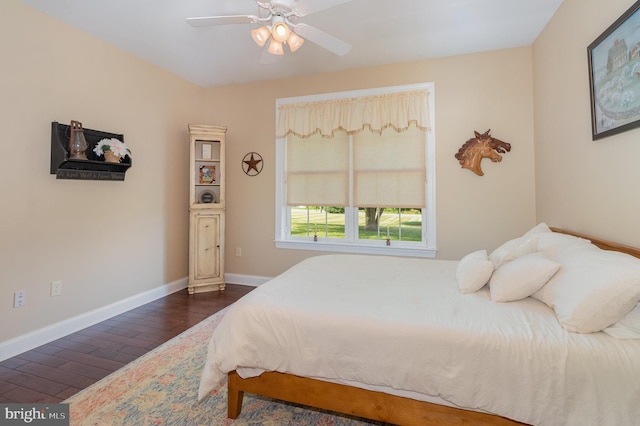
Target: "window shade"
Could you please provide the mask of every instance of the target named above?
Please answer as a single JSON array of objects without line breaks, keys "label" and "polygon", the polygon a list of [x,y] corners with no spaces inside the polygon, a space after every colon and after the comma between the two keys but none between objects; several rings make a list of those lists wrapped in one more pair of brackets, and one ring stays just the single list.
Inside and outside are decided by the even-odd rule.
[{"label": "window shade", "polygon": [[381,135],[366,131],[353,135],[354,205],[358,207],[380,207],[421,208],[425,207],[425,182],[426,178],[425,141],[424,132],[412,125],[407,131],[399,133],[391,129],[384,130]]},{"label": "window shade", "polygon": [[368,129],[372,132],[380,134],[384,129],[390,127],[398,131],[405,131],[412,122],[422,131],[430,130],[428,103],[429,92],[425,90],[415,90],[381,95],[338,99],[315,102],[305,102],[280,105],[278,109],[278,120],[276,132],[276,137],[285,137],[291,135],[306,138],[314,134],[330,137],[339,131],[345,131],[349,134],[360,132]]},{"label": "window shade", "polygon": [[333,138],[328,139],[316,134],[306,138],[293,135],[288,136],[287,151],[287,205],[292,206],[300,205],[309,206],[347,206],[349,199],[349,136],[343,132],[336,132]]}]

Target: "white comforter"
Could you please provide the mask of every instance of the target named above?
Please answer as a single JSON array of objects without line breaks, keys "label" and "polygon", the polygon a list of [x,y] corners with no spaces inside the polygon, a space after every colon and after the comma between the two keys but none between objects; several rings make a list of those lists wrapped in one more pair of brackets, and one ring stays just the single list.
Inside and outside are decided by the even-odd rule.
[{"label": "white comforter", "polygon": [[640,423],[640,340],[617,340],[602,333],[587,335],[567,333],[559,324],[552,310],[539,301],[529,298],[518,302],[504,303],[491,302],[487,288],[467,296],[459,293],[455,279],[456,261],[448,261],[352,255],[327,255],[307,259],[250,293],[231,307],[212,337],[199,391],[200,400],[230,371],[235,370],[243,377],[255,376],[264,371],[277,371],[376,389],[381,387],[390,393],[440,398],[457,406],[493,413],[531,424],[550,425],[631,425]]}]

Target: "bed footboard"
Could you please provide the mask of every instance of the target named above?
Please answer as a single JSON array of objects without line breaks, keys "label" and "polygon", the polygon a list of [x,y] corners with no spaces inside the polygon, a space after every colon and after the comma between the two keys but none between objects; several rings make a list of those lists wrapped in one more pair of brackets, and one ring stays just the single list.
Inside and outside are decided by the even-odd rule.
[{"label": "bed footboard", "polygon": [[344,385],[275,372],[267,372],[257,377],[243,379],[234,371],[228,374],[228,416],[233,419],[240,416],[243,394],[247,392],[285,401],[359,417],[401,425],[414,425],[418,424],[441,425],[471,424],[478,425],[523,425],[521,423],[498,416],[444,406]]}]

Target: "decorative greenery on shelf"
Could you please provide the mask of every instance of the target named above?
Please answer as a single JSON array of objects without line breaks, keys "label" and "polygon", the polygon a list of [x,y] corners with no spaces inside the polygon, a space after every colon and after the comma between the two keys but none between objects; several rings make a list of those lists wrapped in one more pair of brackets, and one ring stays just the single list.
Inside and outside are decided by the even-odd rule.
[{"label": "decorative greenery on shelf", "polygon": [[98,142],[96,146],[93,150],[98,156],[102,156],[106,151],[111,151],[115,155],[123,158],[127,155],[131,156],[131,152],[127,145],[122,141],[116,138],[104,138]]}]

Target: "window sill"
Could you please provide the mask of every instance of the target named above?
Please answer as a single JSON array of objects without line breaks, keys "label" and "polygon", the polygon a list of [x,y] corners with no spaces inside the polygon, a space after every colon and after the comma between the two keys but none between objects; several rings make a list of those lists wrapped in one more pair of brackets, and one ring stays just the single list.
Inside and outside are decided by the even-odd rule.
[{"label": "window sill", "polygon": [[409,257],[436,258],[437,249],[413,246],[392,241],[390,246],[383,245],[380,241],[375,244],[351,243],[339,243],[324,241],[303,241],[281,240],[275,240],[276,248],[302,250],[325,251],[333,252],[367,254]]}]

